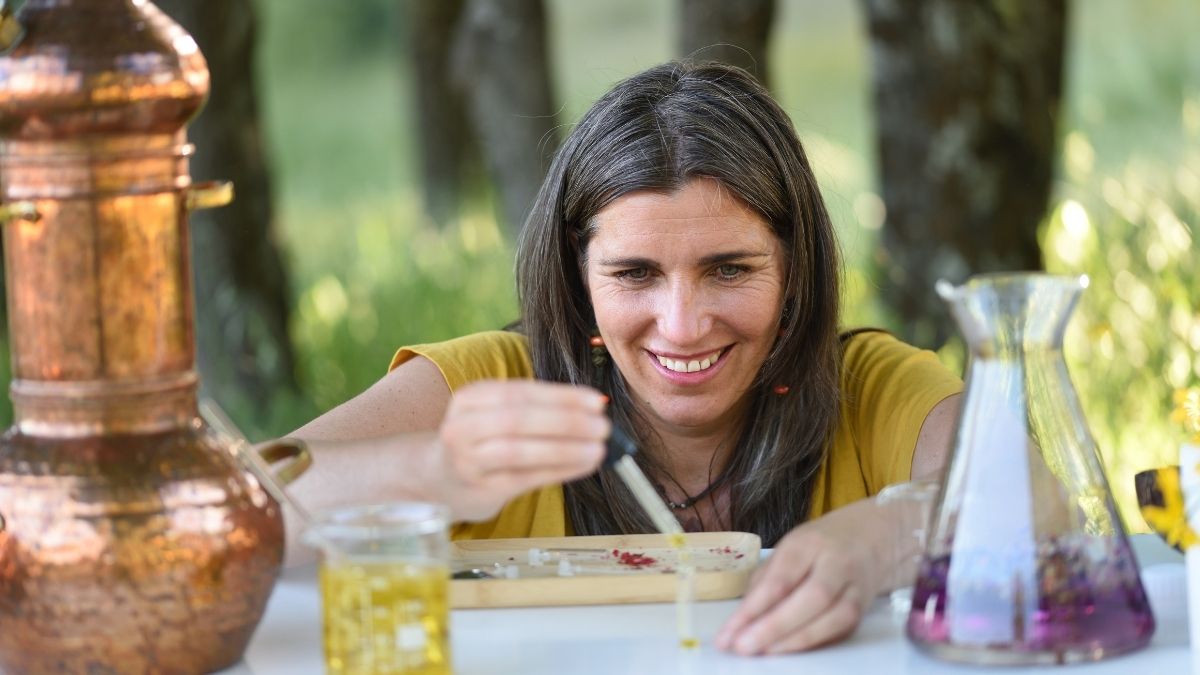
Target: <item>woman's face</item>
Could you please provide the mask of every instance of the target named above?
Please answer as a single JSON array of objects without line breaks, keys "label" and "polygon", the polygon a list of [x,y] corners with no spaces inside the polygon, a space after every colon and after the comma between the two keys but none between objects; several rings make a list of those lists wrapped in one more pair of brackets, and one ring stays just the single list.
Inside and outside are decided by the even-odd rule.
[{"label": "woman's face", "polygon": [[786,265],[781,244],[763,219],[713,179],[694,179],[672,195],[639,191],[620,197],[596,215],[596,230],[588,244],[585,277],[600,332],[612,359],[629,384],[638,407],[652,420],[678,433],[715,433],[737,423],[747,393],[778,334]]}]

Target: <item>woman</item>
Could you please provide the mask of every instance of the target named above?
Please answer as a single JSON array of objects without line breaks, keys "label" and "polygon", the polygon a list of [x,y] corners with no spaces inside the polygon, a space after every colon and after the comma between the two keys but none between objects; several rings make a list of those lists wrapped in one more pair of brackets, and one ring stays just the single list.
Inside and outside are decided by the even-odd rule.
[{"label": "woman", "polygon": [[498,331],[399,350],[389,374],[364,393],[296,432],[312,444],[319,461],[296,490],[315,507],[347,500],[414,498],[449,503],[457,522],[454,537],[508,537],[653,531],[620,481],[597,469],[612,419],[638,440],[641,464],[688,529],[755,531],[776,552],[754,577],[743,602],[716,638],[719,647],[744,654],[796,651],[834,640],[852,632],[868,602],[887,585],[890,549],[901,528],[886,507],[867,499],[888,484],[937,476],[944,462],[961,383],[932,357],[877,331],[838,336],[838,246],[818,188],[789,119],[761,86],[743,71],[716,64],[668,63],[618,83],[589,110],[559,151],[524,229],[516,263],[522,318],[515,331]]}]

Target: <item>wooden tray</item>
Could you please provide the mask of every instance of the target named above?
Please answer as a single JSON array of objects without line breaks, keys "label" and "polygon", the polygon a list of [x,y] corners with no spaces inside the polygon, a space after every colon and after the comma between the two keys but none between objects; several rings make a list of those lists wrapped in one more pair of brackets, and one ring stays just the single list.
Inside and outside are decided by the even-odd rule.
[{"label": "wooden tray", "polygon": [[[665,602],[675,600],[677,551],[671,548],[662,534],[641,535],[591,536],[548,538],[475,540],[455,542],[451,544],[451,568],[453,573],[476,569],[492,574],[493,578],[453,579],[450,586],[451,607],[464,608]],[[695,598],[703,600],[739,597],[759,559],[760,540],[757,535],[740,532],[688,533],[687,546],[696,569]],[[560,560],[565,558],[570,565],[573,576],[559,576]],[[531,548],[546,553],[537,556],[542,563],[534,563]],[[515,572],[518,578],[505,578],[505,572]]]}]

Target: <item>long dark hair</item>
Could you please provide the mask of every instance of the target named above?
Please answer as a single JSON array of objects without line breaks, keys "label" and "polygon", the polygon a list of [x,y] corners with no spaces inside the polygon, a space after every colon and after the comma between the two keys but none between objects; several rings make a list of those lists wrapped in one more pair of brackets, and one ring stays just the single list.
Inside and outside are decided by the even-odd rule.
[{"label": "long dark hair", "polygon": [[[787,258],[785,302],[780,322],[781,333],[749,393],[748,412],[727,466],[733,528],[758,533],[767,547],[807,517],[816,472],[822,462],[838,417],[840,351],[837,336],[840,266],[834,231],[814,176],[790,120],[765,89],[744,70],[716,63],[672,62],[651,68],[618,83],[585,114],[557,153],[522,233],[517,256],[517,282],[522,314],[521,330],[528,336],[535,376],[550,381],[599,385],[610,396],[613,421],[629,431],[644,449],[651,433],[633,406],[625,380],[614,366],[593,366],[588,340],[596,324],[581,270],[594,216],[620,196],[640,189],[670,194],[694,178],[713,178],[763,217],[779,239]],[[567,513],[576,534],[651,532],[652,526],[618,479],[602,472],[564,486]],[[659,473],[652,453],[642,452],[638,459],[653,476]],[[774,395],[771,387],[782,382],[790,388],[786,396]]]}]

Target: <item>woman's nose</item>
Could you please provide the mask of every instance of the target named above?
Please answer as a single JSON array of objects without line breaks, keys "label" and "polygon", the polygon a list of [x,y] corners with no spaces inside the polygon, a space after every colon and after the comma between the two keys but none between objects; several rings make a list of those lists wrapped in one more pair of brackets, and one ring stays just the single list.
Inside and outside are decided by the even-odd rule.
[{"label": "woman's nose", "polygon": [[661,299],[658,314],[658,327],[661,335],[675,345],[684,347],[696,344],[710,331],[712,321],[702,294],[689,284],[672,284]]}]

